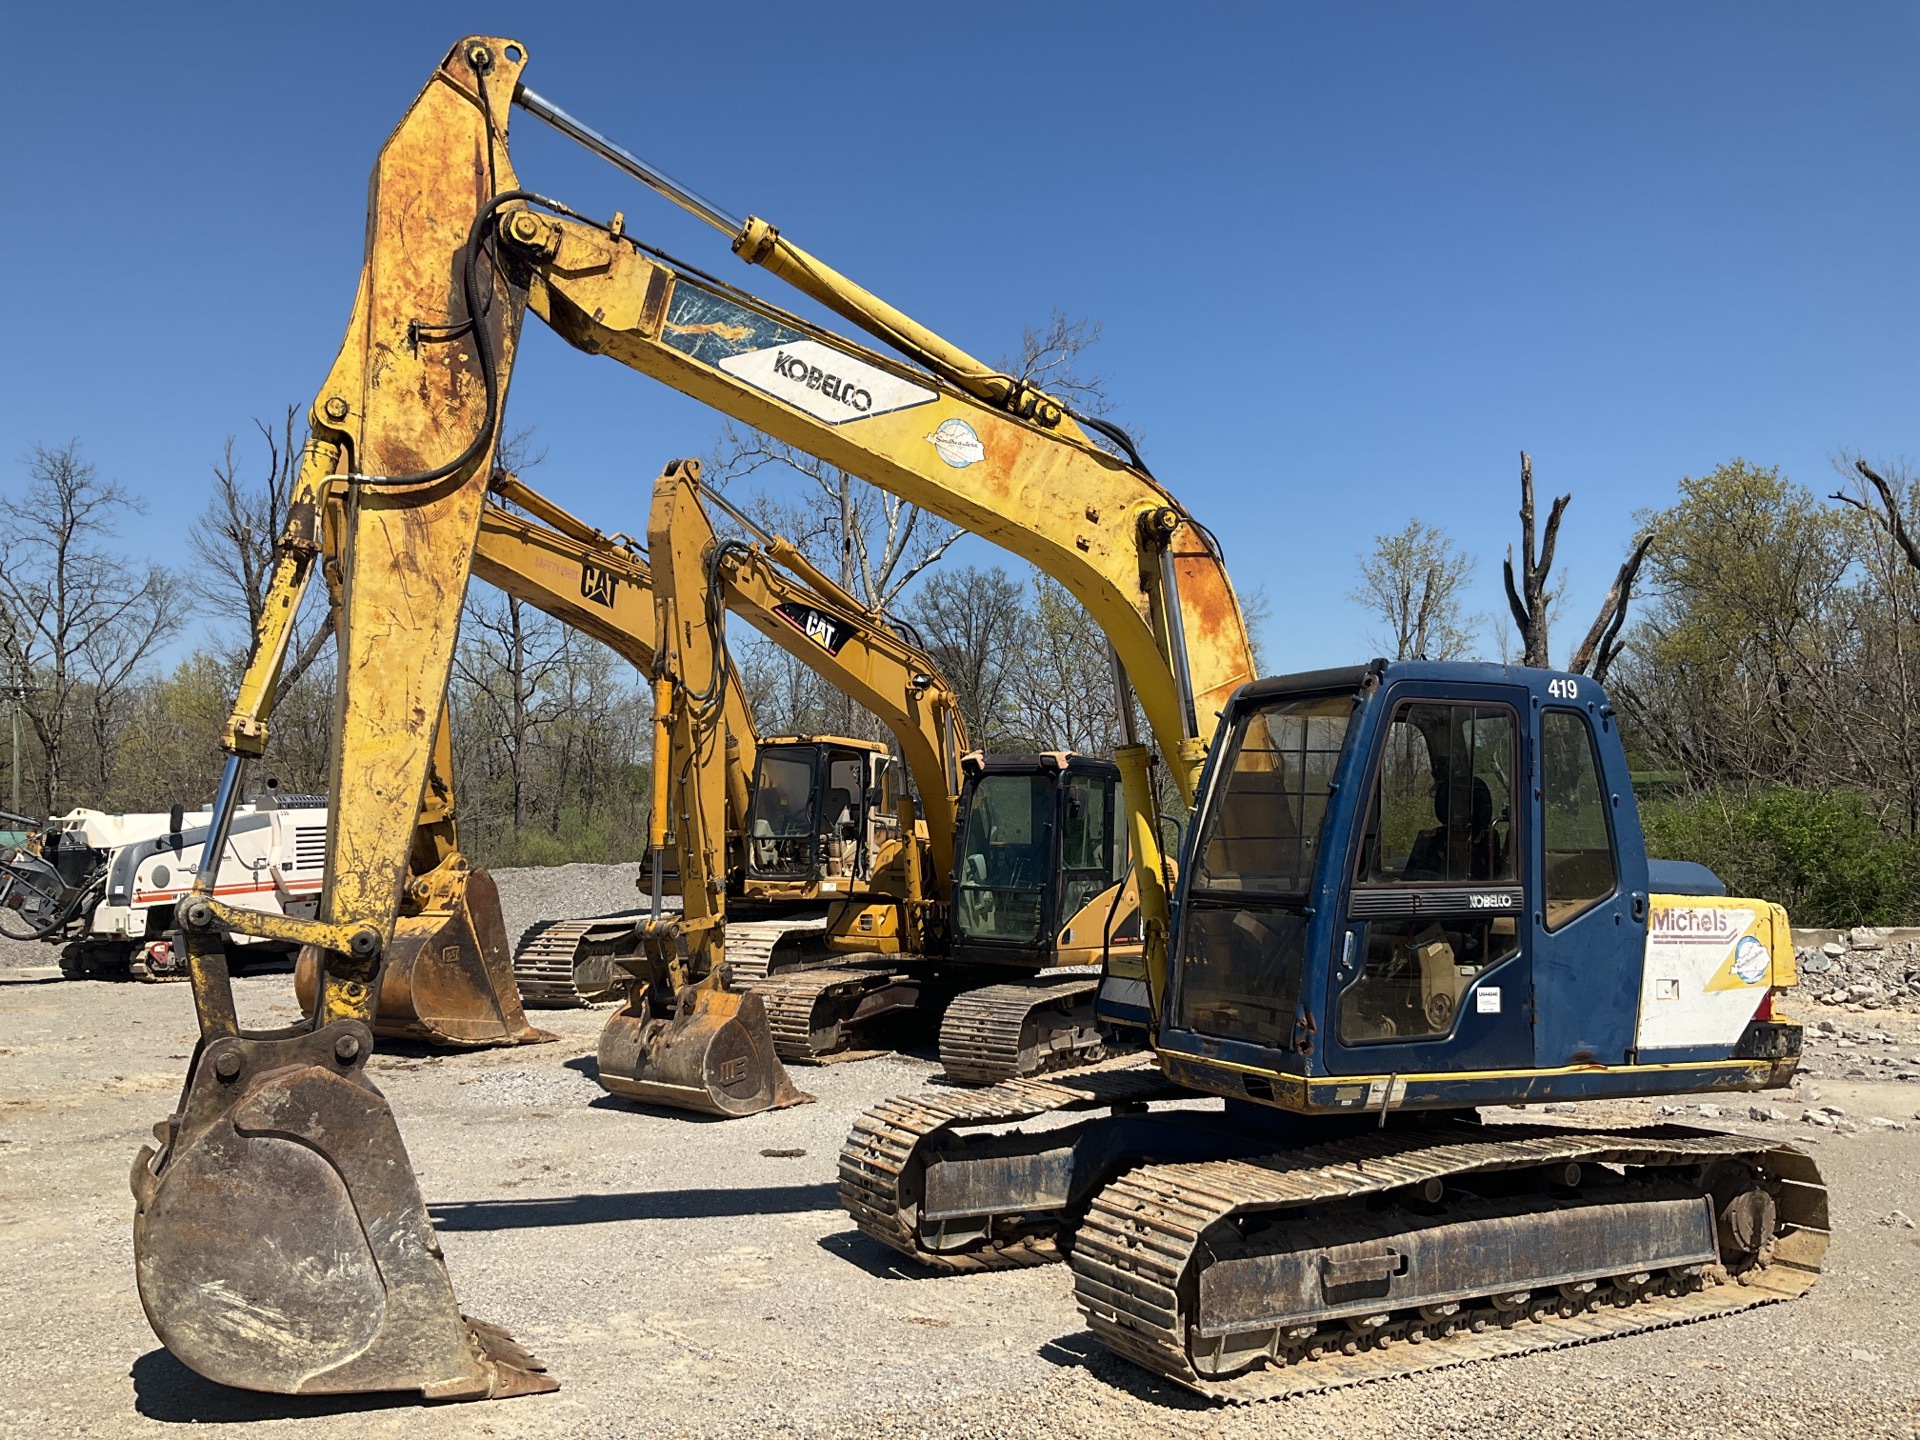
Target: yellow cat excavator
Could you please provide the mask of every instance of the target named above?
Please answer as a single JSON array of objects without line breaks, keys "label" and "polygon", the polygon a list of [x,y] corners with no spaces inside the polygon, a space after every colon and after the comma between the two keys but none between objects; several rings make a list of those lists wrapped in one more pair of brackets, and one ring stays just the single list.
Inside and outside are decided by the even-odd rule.
[{"label": "yellow cat excavator", "polygon": [[[927,655],[824,575],[786,540],[768,535],[699,483],[698,465],[689,461],[670,467],[655,485],[651,543],[684,560],[657,572],[656,601],[678,615],[703,614],[714,651],[679,655],[682,672],[698,675],[726,660],[725,617],[739,616],[823,675],[884,722],[897,738],[921,801],[902,809],[895,838],[874,859],[870,893],[836,902],[826,924],[839,962],[742,977],[728,927],[727,955],[736,986],[745,981],[766,1004],[778,1054],[788,1062],[845,1054],[876,1021],[910,1008],[941,1015],[941,1055],[950,1076],[983,1083],[1099,1057],[1105,1044],[1092,1019],[1099,964],[1110,947],[1137,952],[1138,908],[1122,879],[1125,851],[1116,813],[1117,770],[1108,762],[1080,755],[964,757],[966,734],[951,694]],[[691,711],[687,751],[662,751],[668,772],[722,763],[711,711],[676,690],[661,703]],[[759,543],[720,539],[704,511],[705,502],[726,509]],[[688,802],[670,807],[676,817],[718,786],[688,786]],[[1022,864],[1032,872],[1025,889],[1013,883]],[[967,852],[956,858],[954,841],[964,834]],[[718,819],[708,814],[698,824],[711,833]],[[756,828],[748,852],[766,843]],[[807,581],[803,592],[781,569]]]},{"label": "yellow cat excavator", "polygon": [[[842,1195],[863,1230],[945,1269],[1028,1262],[1071,1250],[1075,1293],[1095,1335],[1126,1357],[1204,1393],[1250,1399],[1676,1323],[1802,1293],[1817,1275],[1829,1223],[1817,1168],[1794,1146],[1685,1128],[1481,1123],[1481,1106],[1784,1086],[1798,1063],[1800,1031],[1775,1008],[1795,973],[1784,911],[1645,857],[1612,706],[1590,678],[1510,667],[1386,662],[1253,682],[1245,627],[1215,543],[1133,457],[1128,443],[1013,377],[992,372],[754,220],[736,222],[525,88],[519,43],[475,36],[451,51],[384,146],[373,180],[367,256],[346,343],[316,402],[294,513],[342,495],[341,726],[332,792],[354,811],[334,828],[321,918],[274,924],[325,952],[317,1014],[288,1033],[240,1031],[219,937],[270,926],[203,893],[180,908],[201,1033],[180,1105],[134,1168],[136,1274],[150,1323],[178,1358],[213,1380],[297,1394],[406,1389],[445,1399],[521,1394],[555,1383],[507,1336],[461,1317],[391,1111],[363,1069],[382,961],[395,941],[451,646],[523,307],[579,348],[610,356],[1011,549],[1063,583],[1104,630],[1182,799],[1196,804],[1170,911],[1146,744],[1118,750],[1144,942],[1140,963],[1105,967],[1102,1013],[1145,1029],[1154,1065],[890,1101],[859,1121],[842,1157]],[[741,258],[770,269],[908,358],[905,364],[775,308],[518,185],[504,139],[516,103],[727,232]],[[705,612],[674,612],[658,650],[656,717],[683,755],[715,682]],[[236,705],[214,829],[230,816],[244,756],[257,753],[286,632],[275,600]],[[690,885],[685,915],[650,931],[675,981],[719,942],[716,908]],[[720,964],[664,1001],[681,1017],[721,1014]],[[319,550],[317,536],[282,556],[278,598]],[[675,837],[717,863],[723,844],[694,820]],[[702,563],[652,546],[654,568]],[[669,792],[716,772],[661,773]],[[756,1057],[709,1044],[723,1067]],[[1007,1129],[1044,1113],[1071,1124]],[[724,813],[711,792],[687,816]],[[1211,753],[1200,726],[1223,713]]]},{"label": "yellow cat excavator", "polygon": [[[736,982],[763,974],[789,956],[820,952],[826,924],[820,906],[831,900],[867,891],[873,860],[892,834],[892,806],[866,804],[869,792],[896,790],[898,765],[884,746],[871,740],[832,736],[759,736],[737,675],[728,667],[719,715],[725,734],[727,877],[734,903],[750,917],[729,924],[726,953]],[[493,494],[506,504],[488,504],[474,553],[473,574],[607,645],[645,675],[653,671],[655,615],[651,573],[641,547],[624,536],[600,533],[512,476],[494,481]],[[512,962],[521,997],[530,1006],[562,1007],[615,998],[630,978],[615,960],[633,948],[633,914],[541,922],[522,937]],[[764,789],[763,808],[792,793],[802,802],[782,808],[779,816],[791,827],[804,809],[806,830],[751,849],[744,838],[757,821],[754,797]],[[844,836],[825,811],[830,781],[837,781],[853,795],[853,837]],[[791,582],[777,601],[798,618],[810,613],[817,597]],[[668,893],[678,893],[678,874],[663,877]]]},{"label": "yellow cat excavator", "polygon": [[[874,742],[835,737],[756,738],[730,659],[723,659],[722,704],[703,707],[696,761],[724,767],[727,816],[704,827],[727,835],[724,876],[702,874],[694,883],[726,886],[725,953],[733,989],[753,989],[767,1008],[776,1052],[786,1062],[849,1054],[877,1021],[915,1007],[942,1014],[942,1056],[951,1075],[980,1084],[1097,1057],[1105,1046],[1091,1016],[1099,964],[1109,945],[1137,946],[1137,908],[1117,888],[1125,841],[1115,824],[1117,771],[1091,756],[973,757],[951,690],[923,650],[822,573],[789,541],[765,531],[699,482],[697,461],[675,464],[655,489],[676,548],[707,557],[673,601],[684,611],[708,603],[744,620],[872,713],[892,732],[921,800],[903,820],[891,760]],[[481,522],[473,573],[610,645],[639,669],[654,671],[655,577],[636,542],[594,530],[515,478],[495,477],[493,494],[529,515],[490,502]],[[528,1004],[564,1004],[623,995],[630,977],[619,961],[641,949],[635,913],[538,924],[516,954],[515,975]],[[1054,860],[1014,841],[1016,820],[1028,841],[1060,831],[1060,894],[1026,904],[987,883],[989,856],[1000,881],[1023,862],[1038,877]],[[964,810],[993,841],[968,856],[960,914],[954,915],[954,838]],[[834,908],[819,918],[740,919],[740,913],[829,900]],[[721,541],[703,506],[722,507],[754,541]],[[824,937],[828,952],[790,943]],[[1066,918],[1034,924],[1042,909]],[[1067,973],[1028,981],[1051,966]]]}]

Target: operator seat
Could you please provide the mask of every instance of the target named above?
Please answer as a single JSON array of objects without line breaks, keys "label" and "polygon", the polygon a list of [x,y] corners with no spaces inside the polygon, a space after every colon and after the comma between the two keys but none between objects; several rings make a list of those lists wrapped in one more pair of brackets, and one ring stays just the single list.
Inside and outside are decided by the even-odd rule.
[{"label": "operator seat", "polygon": [[[1471,800],[1464,826],[1450,814],[1449,789],[1444,783],[1434,786],[1433,806],[1437,825],[1417,835],[1403,877],[1407,880],[1448,880],[1489,881],[1504,874],[1504,849],[1495,826],[1492,792],[1483,778],[1473,778]],[[1465,874],[1449,873],[1460,867],[1456,857],[1465,856]]]}]

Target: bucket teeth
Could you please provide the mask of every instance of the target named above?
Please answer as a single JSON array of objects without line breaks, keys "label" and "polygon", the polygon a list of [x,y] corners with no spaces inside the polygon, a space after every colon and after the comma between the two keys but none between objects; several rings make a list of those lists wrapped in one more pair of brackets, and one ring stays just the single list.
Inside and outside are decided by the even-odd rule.
[{"label": "bucket teeth", "polygon": [[480,1353],[490,1372],[491,1387],[487,1398],[509,1398],[519,1395],[553,1392],[559,1388],[559,1381],[547,1373],[547,1367],[521,1345],[503,1328],[462,1315],[471,1340]]}]

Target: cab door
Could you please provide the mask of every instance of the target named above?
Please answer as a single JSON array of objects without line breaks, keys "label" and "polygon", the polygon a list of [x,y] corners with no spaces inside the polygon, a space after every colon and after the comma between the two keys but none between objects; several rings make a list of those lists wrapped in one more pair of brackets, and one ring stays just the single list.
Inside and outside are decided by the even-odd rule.
[{"label": "cab door", "polygon": [[1532,908],[1541,1012],[1536,1037],[1536,1063],[1543,1068],[1629,1062],[1634,1043],[1648,919],[1646,867],[1624,754],[1598,684],[1581,676],[1549,681],[1549,702],[1539,711],[1539,904]]},{"label": "cab door", "polygon": [[1341,922],[1334,927],[1325,1035],[1327,1066],[1332,1074],[1406,1074],[1531,1067],[1533,996],[1527,886],[1526,690],[1517,687],[1414,684],[1393,687],[1384,724],[1375,733],[1362,814],[1349,845]]},{"label": "cab door", "polygon": [[865,817],[863,833],[863,849],[858,872],[861,879],[870,880],[879,857],[885,847],[900,834],[898,811],[902,791],[900,766],[896,758],[886,752],[874,752],[869,759],[869,781],[865,793]]},{"label": "cab door", "polygon": [[862,873],[867,792],[866,756],[863,752],[838,748],[828,751],[824,771],[818,822],[823,860],[820,888],[823,894],[842,890]]}]

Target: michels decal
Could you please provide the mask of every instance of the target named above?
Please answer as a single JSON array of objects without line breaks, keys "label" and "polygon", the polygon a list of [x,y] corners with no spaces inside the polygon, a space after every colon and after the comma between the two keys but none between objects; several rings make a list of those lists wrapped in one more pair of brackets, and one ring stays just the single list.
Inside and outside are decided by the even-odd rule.
[{"label": "michels decal", "polygon": [[1656,900],[1650,916],[1642,976],[1637,1043],[1646,1050],[1734,1043],[1753,1015],[1759,991],[1771,977],[1771,958],[1764,940],[1751,933],[1761,916],[1753,907],[1734,904],[1665,904]]}]

